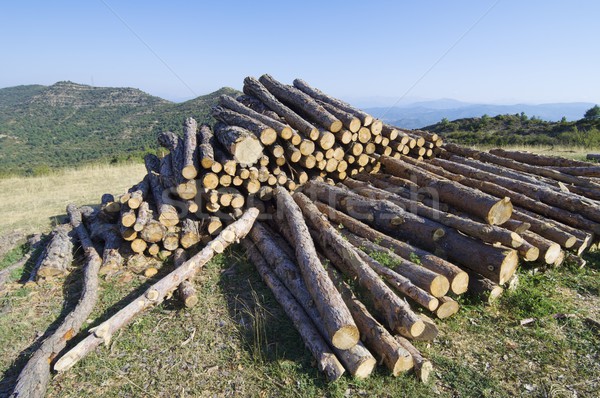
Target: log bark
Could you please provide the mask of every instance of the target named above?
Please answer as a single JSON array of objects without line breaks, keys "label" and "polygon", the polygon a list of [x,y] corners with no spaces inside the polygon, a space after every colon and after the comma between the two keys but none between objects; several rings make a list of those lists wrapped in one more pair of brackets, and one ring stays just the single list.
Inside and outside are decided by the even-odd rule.
[{"label": "log bark", "polygon": [[433,221],[408,213],[399,207],[388,201],[382,200],[373,201],[338,187],[334,187],[321,183],[311,181],[304,186],[303,190],[319,200],[333,204],[341,210],[354,217],[365,221],[369,224],[389,234],[409,241],[413,241],[425,250],[441,253],[451,261],[469,268],[493,280],[502,283],[508,279],[515,271],[518,261],[518,255],[515,250],[487,245],[482,242],[463,235],[454,230]]},{"label": "log bark", "polygon": [[439,319],[444,319],[449,317],[457,313],[459,309],[459,305],[456,301],[449,297],[446,296],[439,298],[440,302],[439,306],[435,313]]},{"label": "log bark", "polygon": [[161,241],[165,236],[167,232],[167,227],[162,223],[156,220],[151,219],[145,224],[143,229],[139,232],[138,236],[146,242],[151,243],[157,243]]},{"label": "log bark", "polygon": [[554,168],[552,169],[562,173],[570,174],[574,176],[589,177],[593,177],[597,178],[600,177],[600,166],[595,166],[589,165],[584,167],[579,166],[567,167],[562,167]]},{"label": "log bark", "polygon": [[341,275],[332,268],[328,268],[328,272],[341,294],[344,301],[350,310],[359,328],[361,335],[361,339],[365,345],[376,353],[380,361],[384,363],[391,372],[393,376],[397,376],[413,367],[413,359],[409,352],[401,346],[385,328],[385,327],[376,320],[354,294],[350,288],[344,281]]},{"label": "log bark", "polygon": [[234,160],[242,165],[249,166],[257,162],[262,155],[263,148],[260,142],[253,133],[242,127],[236,126],[235,125],[229,126],[223,123],[217,123],[215,126],[215,136],[224,148],[232,155]]},{"label": "log bark", "polygon": [[54,366],[54,370],[58,372],[67,370],[92,351],[102,343],[108,344],[115,332],[125,326],[136,316],[147,308],[161,303],[165,297],[177,288],[182,281],[192,278],[215,254],[215,247],[226,247],[235,242],[244,238],[252,226],[258,215],[258,210],[250,207],[240,219],[230,225],[216,238],[212,241],[202,250],[179,267],[152,285],[140,296],[96,327],[92,328],[89,335],[60,358]]},{"label": "log bark", "polygon": [[372,268],[367,265],[360,257],[353,246],[337,232],[318,210],[308,197],[301,193],[295,193],[294,199],[309,222],[318,239],[319,244],[330,261],[337,261],[329,253],[335,253],[343,261],[333,264],[347,276],[358,280],[362,287],[369,291],[375,305],[385,316],[387,324],[391,329],[410,337],[417,336],[422,333],[424,326],[408,305],[397,296],[383,281]]},{"label": "log bark", "polygon": [[278,115],[284,119],[288,124],[299,132],[308,137],[313,136],[318,133],[318,129],[313,125],[281,102],[272,94],[267,89],[260,81],[252,77],[246,77],[244,80],[244,85],[243,89],[244,93],[251,95],[257,98]]},{"label": "log bark", "polygon": [[[181,302],[186,308],[190,308],[195,306],[198,302],[198,298],[196,290],[192,281],[186,280],[181,282],[177,288],[177,296]],[[177,268],[187,261],[188,258],[185,250],[178,248],[173,254],[173,264],[175,268]]]},{"label": "log bark", "polygon": [[320,371],[324,373],[330,381],[338,380],[344,372],[344,368],[323,339],[308,316],[292,295],[273,273],[269,268],[263,256],[247,239],[242,241],[250,260],[254,264],[266,285],[270,288],[279,303],[298,331],[306,346],[314,357]]},{"label": "log bark", "polygon": [[132,209],[138,209],[142,202],[147,198],[150,191],[150,187],[147,175],[146,175],[141,182],[134,186],[130,191],[130,196],[126,204]]},{"label": "log bark", "polygon": [[351,113],[350,113],[338,108],[331,104],[323,101],[317,100],[316,102],[324,108],[324,109],[342,122],[344,127],[348,129],[352,133],[358,132],[358,131],[362,125],[360,119]]},{"label": "log bark", "polygon": [[455,294],[461,294],[466,292],[469,278],[466,272],[445,260],[426,251],[390,237],[349,216],[322,203],[317,202],[315,206],[334,223],[342,226],[356,235],[374,242],[379,242],[380,245],[393,251],[398,255],[406,259],[417,258],[423,267],[442,275],[448,278],[452,292]]},{"label": "log bark", "polygon": [[600,161],[600,154],[587,154],[586,157],[587,160],[596,161],[596,162]]},{"label": "log bark", "polygon": [[[179,221],[179,216],[174,206],[170,204],[166,203],[163,197],[163,190],[161,185],[159,181],[159,177],[155,174],[149,172],[149,181],[152,193],[158,212],[158,220],[166,226],[178,225]],[[168,193],[164,192],[165,196],[168,197]]]},{"label": "log bark", "polygon": [[[221,106],[222,106],[236,112],[247,116],[259,121],[260,122],[276,131],[279,137],[284,140],[289,140],[293,134],[292,129],[290,126],[263,114],[258,112],[238,101],[232,97],[223,94],[219,99]],[[266,143],[262,143],[266,145],[271,145]]]},{"label": "log bark", "polygon": [[343,184],[361,195],[372,198],[381,199],[386,199],[415,214],[429,219],[455,229],[475,238],[491,244],[499,243],[507,247],[518,248],[523,244],[523,239],[519,234],[498,226],[480,223],[467,218],[459,217],[449,213],[440,211],[417,201],[407,199],[389,192],[374,187],[366,183],[350,179],[346,179]]},{"label": "log bark", "polygon": [[542,155],[524,151],[511,151],[500,149],[493,149],[489,151],[494,155],[510,159],[520,162],[538,166],[565,167],[589,167],[591,164],[585,162],[559,157]]},{"label": "log bark", "polygon": [[505,177],[501,177],[491,173],[481,171],[475,168],[445,160],[439,159],[433,159],[432,163],[442,167],[448,171],[467,177],[489,182],[515,192],[520,193],[540,202],[579,214],[595,222],[600,222],[600,203],[574,194],[560,192],[538,185],[531,184],[513,180]]},{"label": "log bark", "polygon": [[[100,217],[100,213],[96,211],[87,212],[82,211],[85,223],[90,233],[90,237],[94,240],[100,241],[104,243],[102,254],[102,264],[99,271],[99,275],[107,275],[115,272],[123,266],[124,260],[120,252],[123,241],[116,225],[106,222]],[[90,213],[90,217],[85,215]]]},{"label": "log bark", "polygon": [[181,172],[182,178],[189,180],[196,178],[199,168],[197,134],[197,122],[192,118],[186,118],[184,125],[183,132],[184,136],[183,141],[183,162]]},{"label": "log bark", "polygon": [[475,273],[470,273],[469,286],[469,294],[473,295],[478,298],[485,301],[489,304],[496,300],[497,298],[501,296],[504,290],[501,286],[482,276]]},{"label": "log bark", "polygon": [[67,341],[76,335],[91,313],[96,303],[98,295],[98,272],[102,261],[96,251],[82,222],[79,210],[73,205],[68,205],[67,210],[74,231],[84,251],[86,260],[83,277],[83,288],[76,306],[63,320],[53,334],[46,338],[21,371],[11,396],[13,398],[39,398],[44,397],[50,377],[50,371],[51,365],[57,355],[66,347]]},{"label": "log bark", "polygon": [[418,349],[412,345],[412,343],[405,338],[401,336],[395,336],[397,340],[411,355],[413,359],[414,363],[414,369],[417,379],[423,383],[427,383],[431,372],[434,369],[430,361],[424,358]]},{"label": "log bark", "polygon": [[[275,130],[260,121],[226,108],[220,106],[216,106],[211,109],[211,116],[227,125],[240,127],[250,132],[265,146],[273,144],[277,138],[277,134]],[[215,134],[219,140],[218,133],[215,127]]]},{"label": "log bark", "polygon": [[540,258],[544,260],[546,264],[553,264],[560,256],[562,251],[560,245],[556,243],[544,238],[537,234],[530,231],[525,231],[522,235],[524,239],[532,245],[539,249]]},{"label": "log bark", "polygon": [[344,102],[334,98],[326,94],[315,88],[313,88],[301,79],[296,79],[292,82],[295,87],[307,94],[315,99],[328,103],[343,111],[350,113],[359,118],[363,126],[369,126],[373,121],[373,117],[365,112],[353,107],[350,105]]},{"label": "log bark", "polygon": [[308,95],[294,87],[285,85],[275,80],[272,76],[265,74],[258,79],[268,91],[280,101],[300,113],[305,115],[311,120],[333,132],[337,132],[341,130],[342,126],[342,122],[320,105],[312,98]]},{"label": "log bark", "polygon": [[[158,139],[159,145],[169,150],[170,161],[171,167],[171,174],[173,177],[176,185],[183,179],[182,174],[182,170],[184,163],[184,145],[182,139],[173,132],[167,131],[159,134]],[[161,176],[163,172],[161,167]]]},{"label": "log bark", "polygon": [[[249,235],[258,249],[263,255],[277,276],[302,307],[323,338],[329,342],[329,336],[322,318],[302,277],[299,267],[294,262],[295,252],[287,241],[294,241],[288,228],[284,229],[287,233],[286,239],[271,230],[261,223],[256,223]],[[371,374],[376,364],[375,359],[359,341],[354,347],[344,350],[333,347],[333,351],[348,371],[355,377],[364,378]],[[279,223],[278,227],[284,225]]]},{"label": "log bark", "polygon": [[211,169],[211,168],[215,162],[214,153],[213,149],[215,144],[215,139],[210,126],[206,124],[202,124],[199,129],[197,135],[198,153],[198,157],[200,165],[203,169]]},{"label": "log bark", "polygon": [[490,195],[471,189],[465,187],[453,181],[440,178],[430,173],[421,170],[408,163],[395,159],[383,156],[379,160],[385,168],[386,172],[404,178],[409,179],[414,178],[419,186],[426,187],[437,191],[441,200],[464,211],[474,214],[492,225],[500,225],[509,219],[512,213],[513,207],[508,197],[498,200]]},{"label": "log bark", "polygon": [[329,340],[336,348],[347,349],[357,344],[359,337],[359,332],[352,318],[339,293],[335,288],[317,256],[316,250],[301,211],[290,195],[285,189],[278,187],[275,191],[278,211],[282,212],[287,225],[295,239],[292,244],[295,248],[297,260],[305,282],[325,324]]},{"label": "log bark", "polygon": [[[524,194],[516,193],[509,189],[496,184],[474,178],[469,178],[457,173],[451,172],[445,169],[439,159],[434,159],[430,162],[423,162],[420,167],[445,178],[451,179],[471,188],[477,189],[500,198],[509,196],[514,204],[572,227],[577,228],[596,233],[600,233],[600,224],[589,220],[575,213],[537,201]],[[517,219],[518,214],[513,214],[512,217]]]},{"label": "log bark", "polygon": [[64,275],[67,273],[73,261],[73,247],[74,249],[73,238],[74,232],[71,224],[60,224],[55,227],[50,234],[48,241],[45,248],[40,255],[29,277],[29,281],[51,278]]},{"label": "log bark", "polygon": [[137,232],[142,231],[144,227],[153,217],[153,213],[150,209],[149,203],[147,201],[143,201],[137,210],[137,215],[135,223],[132,228]]},{"label": "log bark", "polygon": [[183,220],[181,227],[180,243],[183,248],[187,249],[200,242],[202,237],[202,230],[203,224],[201,221],[197,221],[187,218]]}]

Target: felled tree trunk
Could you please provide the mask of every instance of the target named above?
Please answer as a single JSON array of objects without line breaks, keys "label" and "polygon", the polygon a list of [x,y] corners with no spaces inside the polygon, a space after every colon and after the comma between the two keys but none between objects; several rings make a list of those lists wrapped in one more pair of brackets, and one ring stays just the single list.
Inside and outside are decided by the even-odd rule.
[{"label": "felled tree trunk", "polygon": [[199,169],[198,149],[197,138],[197,122],[192,118],[187,118],[184,123],[184,127],[183,131],[184,135],[183,144],[183,166],[181,172],[184,179],[191,180],[197,177]]},{"label": "felled tree trunk", "polygon": [[262,155],[263,148],[261,144],[254,134],[244,128],[236,126],[229,126],[222,123],[217,123],[215,126],[215,135],[221,144],[222,144],[238,163],[249,166],[254,164]]},{"label": "felled tree trunk", "polygon": [[52,335],[46,338],[21,371],[10,398],[44,398],[50,376],[50,367],[56,356],[66,347],[67,341],[76,335],[91,313],[96,303],[98,294],[98,272],[102,261],[95,249],[82,222],[80,211],[73,205],[68,205],[67,210],[74,231],[85,253],[86,263],[84,269],[82,293],[75,308],[67,315]]},{"label": "felled tree trunk", "polygon": [[[186,308],[190,308],[194,306],[198,303],[198,297],[193,282],[190,280],[185,280],[178,285],[177,292],[177,296]],[[184,264],[188,259],[185,249],[179,248],[173,253],[173,264],[175,268],[177,268]]]},{"label": "felled tree trunk", "polygon": [[168,294],[176,289],[182,281],[192,278],[216,253],[215,247],[221,250],[237,240],[243,239],[250,229],[259,213],[256,208],[249,208],[240,219],[230,225],[216,238],[212,241],[201,251],[179,267],[151,286],[141,295],[104,322],[91,330],[89,335],[60,358],[53,367],[55,371],[63,371],[67,370],[97,347],[103,342],[108,343],[116,331],[127,325],[134,317],[150,306],[160,304]]},{"label": "felled tree trunk", "polygon": [[415,374],[420,382],[427,383],[430,374],[433,369],[433,367],[430,361],[424,358],[418,349],[412,345],[412,343],[403,337],[399,336],[396,336],[397,341],[410,353],[413,358],[414,364],[414,368]]},{"label": "felled tree trunk", "polygon": [[249,243],[246,239],[242,241],[250,260],[256,267],[263,280],[271,290],[279,303],[298,331],[306,346],[316,360],[319,370],[324,373],[331,382],[340,378],[344,372],[344,368],[335,355],[330,349],[317,330],[310,319],[288,290],[277,278],[269,268],[263,257],[253,244]]},{"label": "felled tree trunk", "polygon": [[283,212],[287,225],[295,238],[293,245],[296,251],[296,257],[305,282],[322,317],[331,342],[334,347],[341,349],[349,349],[359,341],[359,332],[352,318],[339,293],[329,278],[318,257],[302,213],[290,195],[285,189],[278,187],[275,191],[278,209]]},{"label": "felled tree trunk", "polygon": [[319,241],[321,247],[329,260],[334,261],[332,257],[328,256],[331,250],[338,255],[342,262],[334,265],[348,276],[356,279],[370,293],[374,303],[385,316],[388,325],[391,329],[410,337],[417,336],[423,331],[423,325],[407,304],[398,297],[360,257],[352,245],[341,236],[321,214],[308,197],[300,193],[295,193],[294,199],[309,222]]},{"label": "felled tree trunk", "polygon": [[[105,275],[116,271],[123,266],[124,260],[120,252],[123,241],[118,229],[114,224],[104,222],[99,215],[99,213],[92,210],[91,212],[81,211],[90,232],[90,237],[94,240],[102,241],[104,244],[102,255],[102,264],[99,271],[99,275]],[[89,218],[86,214],[90,214]]]},{"label": "felled tree trunk", "polygon": [[489,153],[502,157],[514,160],[520,162],[538,166],[567,167],[588,167],[592,164],[584,162],[568,159],[560,157],[540,155],[524,151],[510,151],[502,149],[492,149]]},{"label": "felled tree trunk", "polygon": [[450,286],[454,294],[463,294],[467,289],[469,278],[466,272],[453,264],[441,258],[421,249],[390,237],[349,216],[322,203],[317,202],[316,205],[320,211],[324,214],[336,225],[342,225],[351,232],[356,235],[374,242],[379,242],[380,245],[393,251],[398,255],[405,259],[416,258],[423,267],[447,277],[450,282]]},{"label": "felled tree trunk", "polygon": [[[275,130],[260,121],[220,106],[212,108],[211,113],[214,118],[230,126],[238,126],[251,133],[265,146],[273,144],[277,138],[277,134]],[[216,130],[217,138],[219,138]]]},{"label": "felled tree trunk", "polygon": [[46,247],[38,259],[30,278],[32,280],[46,279],[66,274],[73,261],[73,234],[71,224],[62,224],[56,226],[51,233]]},{"label": "felled tree trunk", "polygon": [[206,124],[202,124],[199,129],[197,137],[198,151],[198,155],[200,166],[204,169],[211,169],[215,161],[213,148],[215,139],[210,126]]}]

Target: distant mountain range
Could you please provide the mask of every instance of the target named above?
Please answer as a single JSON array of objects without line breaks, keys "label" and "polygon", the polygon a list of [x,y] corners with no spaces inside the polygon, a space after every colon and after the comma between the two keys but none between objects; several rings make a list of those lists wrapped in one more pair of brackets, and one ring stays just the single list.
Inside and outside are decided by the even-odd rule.
[{"label": "distant mountain range", "polygon": [[546,121],[559,121],[564,117],[570,121],[581,119],[586,111],[596,104],[583,102],[571,103],[553,103],[533,105],[529,104],[502,105],[484,104],[472,104],[450,99],[424,101],[392,107],[374,107],[365,109],[368,113],[396,126],[414,129],[434,124],[445,118],[451,120],[476,117],[484,115],[493,116],[505,114],[515,114],[523,112],[530,117],[535,116]]},{"label": "distant mountain range", "polygon": [[[210,109],[222,94],[238,95],[240,91],[230,88],[223,88],[213,93],[180,103],[175,103],[132,88],[96,87],[65,81],[48,86],[28,85],[0,89],[0,174],[38,174],[55,168],[102,160],[117,161],[139,157],[147,151],[156,150],[156,136],[160,131],[169,130],[180,132],[184,117],[194,117],[199,123],[211,122]],[[421,102],[393,107],[367,108],[368,112],[398,126],[409,128],[416,128],[434,124],[445,118],[450,120],[485,115],[524,113],[547,120],[559,120],[564,116],[570,120],[578,119],[594,104],[582,103],[532,105],[493,105],[469,104],[451,100]]]}]

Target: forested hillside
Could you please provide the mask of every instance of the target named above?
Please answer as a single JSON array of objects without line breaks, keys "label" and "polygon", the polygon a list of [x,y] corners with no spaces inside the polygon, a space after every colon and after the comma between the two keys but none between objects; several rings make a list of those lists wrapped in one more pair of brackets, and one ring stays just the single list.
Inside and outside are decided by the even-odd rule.
[{"label": "forested hillside", "polygon": [[82,85],[69,82],[59,82],[51,86],[31,85],[0,89],[0,165],[2,174],[41,174],[52,169],[100,160],[117,161],[135,157],[156,147],[156,135],[165,129],[179,131],[184,118],[191,116],[200,122],[210,122],[209,110],[221,93],[237,93],[233,89],[223,88],[213,93],[182,103],[173,103],[132,88],[105,88]]}]

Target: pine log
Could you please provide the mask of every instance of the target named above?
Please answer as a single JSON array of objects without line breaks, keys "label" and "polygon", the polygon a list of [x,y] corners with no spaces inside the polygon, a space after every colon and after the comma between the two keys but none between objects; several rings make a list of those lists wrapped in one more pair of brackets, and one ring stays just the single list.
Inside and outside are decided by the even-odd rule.
[{"label": "pine log", "polygon": [[238,163],[248,166],[253,165],[262,155],[263,148],[260,142],[252,132],[242,127],[236,126],[235,125],[229,126],[223,123],[217,123],[215,126],[215,135],[219,142],[222,144]]},{"label": "pine log", "polygon": [[444,319],[449,317],[455,314],[459,309],[459,305],[456,301],[449,297],[445,296],[439,298],[440,304],[436,312],[436,316],[440,319]]},{"label": "pine log", "polygon": [[[435,297],[443,297],[449,290],[449,283],[446,277],[429,270],[399,256],[392,251],[357,235],[344,231],[343,236],[352,244],[356,247],[359,254],[368,265],[391,284],[395,287],[401,283],[407,288],[406,291],[399,291],[431,311],[434,311],[438,305],[438,300],[431,300]],[[372,257],[375,261],[377,255],[382,254],[389,258],[391,268],[382,265],[377,261],[376,263],[366,260],[362,254]],[[405,279],[409,281],[411,285],[407,285]],[[415,292],[414,286],[420,289]],[[424,296],[421,291],[428,293]],[[391,283],[392,279],[397,282]],[[397,274],[401,278],[396,278]]]},{"label": "pine log", "polygon": [[[288,228],[283,228],[287,233],[287,242],[283,237],[272,231],[261,223],[256,223],[249,234],[255,245],[270,265],[276,275],[302,307],[323,338],[329,342],[328,334],[323,320],[309,291],[298,266],[294,263],[295,253],[288,242],[293,240]],[[333,350],[346,369],[355,377],[364,378],[371,374],[376,364],[375,360],[366,348],[359,342],[354,346],[345,350],[341,350],[334,347]],[[279,224],[279,228],[285,224]]]},{"label": "pine log", "polygon": [[143,201],[140,205],[137,211],[137,215],[136,220],[133,226],[134,231],[138,232],[142,231],[145,225],[153,218],[153,213],[151,209],[150,211],[149,202]]},{"label": "pine log", "polygon": [[433,370],[433,366],[429,360],[425,359],[417,348],[413,346],[411,342],[405,338],[401,336],[395,336],[397,340],[411,355],[413,359],[414,363],[414,368],[415,374],[419,381],[423,383],[427,383],[431,372]]},{"label": "pine log", "polygon": [[152,193],[158,212],[158,220],[166,226],[178,225],[179,221],[179,216],[174,206],[165,202],[165,196],[168,199],[168,192],[164,192],[159,181],[159,177],[155,174],[149,172],[149,181]]},{"label": "pine log", "polygon": [[135,210],[128,208],[130,207],[126,204],[122,204],[121,207],[120,216],[120,220],[121,224],[125,227],[131,227],[135,224],[136,220],[136,214]]},{"label": "pine log", "polygon": [[144,157],[144,162],[148,175],[152,172],[157,173],[159,173],[160,169],[160,161],[158,157],[156,155],[152,154],[146,154]]},{"label": "pine log", "polygon": [[428,252],[401,241],[396,240],[382,233],[371,228],[365,224],[318,201],[316,205],[320,211],[324,214],[334,223],[338,225],[342,225],[354,234],[362,237],[374,242],[379,242],[380,245],[391,250],[398,255],[406,259],[417,258],[421,266],[439,274],[446,276],[450,282],[451,291],[455,294],[461,294],[466,291],[469,279],[467,273],[456,266]]},{"label": "pine log", "polygon": [[171,251],[175,251],[179,246],[179,240],[180,228],[177,226],[169,226],[166,230],[162,239],[162,244],[165,249]]},{"label": "pine log", "polygon": [[501,296],[504,290],[501,286],[482,276],[475,273],[470,273],[469,286],[469,294],[473,295],[478,298],[486,301],[488,304],[491,303]]},{"label": "pine log", "polygon": [[[124,243],[115,224],[105,222],[97,211],[87,212],[82,212],[85,223],[90,233],[90,237],[94,240],[103,242],[102,263],[99,272],[100,276],[110,274],[118,270],[122,267],[124,260],[120,252],[120,247]],[[92,215],[86,217],[86,213]]]},{"label": "pine log", "polygon": [[292,82],[295,87],[317,100],[328,103],[339,109],[354,115],[359,118],[363,126],[369,126],[373,122],[373,118],[365,112],[353,107],[345,102],[335,99],[315,88],[313,88],[301,79],[296,79]]},{"label": "pine log", "polygon": [[[151,306],[160,304],[166,296],[176,289],[182,281],[190,279],[201,270],[204,265],[214,257],[215,253],[214,247],[226,247],[236,241],[243,239],[252,226],[259,213],[257,209],[251,207],[240,219],[230,225],[216,238],[197,254],[173,271],[152,285],[140,296],[136,298],[115,314],[96,327],[92,328],[89,335],[61,357],[54,366],[54,370],[58,372],[67,370],[97,347],[103,342],[108,344],[115,332],[125,326],[137,315],[147,308]],[[224,237],[228,235],[232,235],[228,239]]]},{"label": "pine log", "polygon": [[135,238],[130,244],[131,250],[135,253],[142,253],[147,249],[148,245],[146,241],[140,238]]},{"label": "pine log", "polygon": [[350,288],[344,281],[339,272],[330,267],[328,272],[341,294],[344,301],[350,310],[356,322],[361,334],[361,338],[365,345],[376,353],[380,361],[384,363],[391,372],[393,376],[397,376],[413,367],[413,360],[409,352],[401,346],[385,328],[385,327],[376,320],[354,294]]},{"label": "pine log", "polygon": [[437,191],[441,200],[462,210],[474,214],[492,225],[500,225],[509,219],[512,213],[513,207],[508,197],[498,200],[490,195],[463,186],[453,181],[440,178],[430,173],[425,172],[403,161],[383,156],[380,160],[386,171],[391,174],[408,179],[414,178],[419,186],[426,187]]},{"label": "pine log", "polygon": [[[292,135],[292,128],[288,125],[256,111],[233,98],[226,95],[219,96],[220,105],[231,110],[243,115],[247,116],[260,122],[276,131],[279,137],[285,140],[289,140]],[[274,141],[269,144],[264,142],[262,143],[265,145],[269,145],[274,143]]]},{"label": "pine log", "polygon": [[436,222],[408,213],[401,208],[388,201],[382,200],[372,201],[339,187],[334,187],[321,183],[311,181],[304,186],[303,190],[319,200],[325,202],[334,202],[336,207],[354,217],[364,221],[389,234],[409,241],[413,241],[425,250],[442,253],[451,261],[469,268],[497,282],[503,283],[513,274],[518,263],[518,253],[514,250],[487,245],[482,242],[463,235]]},{"label": "pine log", "polygon": [[523,194],[537,201],[573,212],[578,213],[592,221],[596,222],[600,222],[600,202],[592,200],[573,194],[560,192],[538,185],[514,181],[514,180],[478,170],[472,167],[440,159],[433,159],[433,163],[439,165],[449,171],[466,177],[475,178],[501,186],[514,192]]},{"label": "pine log", "polygon": [[359,332],[352,318],[339,293],[329,278],[318,257],[309,232],[301,211],[290,195],[285,189],[278,187],[275,191],[278,209],[283,212],[286,223],[296,240],[292,244],[295,248],[297,260],[304,279],[311,295],[323,319],[329,338],[334,347],[341,349],[349,349],[359,341]]},{"label": "pine log", "polygon": [[316,360],[319,370],[324,373],[330,381],[338,380],[344,372],[344,368],[323,339],[308,316],[292,295],[273,273],[269,268],[263,256],[247,239],[242,241],[250,260],[254,264],[265,283],[271,290],[279,303],[298,331],[306,346]]},{"label": "pine log", "polygon": [[77,334],[83,324],[89,317],[96,303],[98,295],[98,272],[102,261],[95,249],[81,220],[81,214],[75,205],[69,204],[67,210],[73,229],[84,251],[86,260],[83,273],[83,286],[81,294],[75,307],[71,312],[67,314],[52,334],[47,337],[29,359],[19,374],[10,398],[37,398],[44,397],[50,377],[51,365],[57,355],[65,349],[67,342]]},{"label": "pine log", "polygon": [[309,198],[301,193],[295,193],[294,199],[311,226],[325,254],[332,262],[336,260],[329,256],[330,252],[336,254],[343,261],[333,264],[347,276],[358,280],[362,287],[369,291],[375,305],[385,316],[387,324],[391,329],[410,337],[417,336],[422,333],[424,326],[408,305],[397,296],[383,281],[372,268],[367,265],[360,257],[353,246],[340,235],[323,216]]},{"label": "pine log", "polygon": [[151,243],[155,243],[159,242],[164,238],[166,234],[167,228],[164,224],[156,220],[152,219],[147,222],[139,233],[138,236],[146,242]]},{"label": "pine log", "polygon": [[[252,133],[260,142],[262,144],[266,146],[274,143],[277,138],[277,132],[272,128],[262,122],[261,121],[221,106],[216,106],[211,109],[211,114],[214,118],[223,123],[230,126],[237,126]],[[215,134],[219,140],[217,129],[215,125]]]},{"label": "pine log", "polygon": [[197,122],[192,118],[186,118],[184,124],[183,132],[184,136],[183,141],[183,163],[181,171],[182,176],[184,179],[191,180],[197,176],[199,168],[197,136]]},{"label": "pine log", "polygon": [[553,156],[540,155],[525,151],[511,151],[500,149],[493,149],[489,151],[494,155],[510,159],[520,162],[538,166],[565,167],[588,167],[592,165],[590,163]]},{"label": "pine log", "polygon": [[181,227],[180,242],[182,248],[187,249],[200,242],[202,235],[202,229],[203,225],[201,221],[197,221],[187,218],[182,221]]},{"label": "pine log", "polygon": [[419,314],[419,318],[424,322],[425,328],[422,334],[413,340],[416,341],[433,341],[439,334],[439,330],[437,326],[433,320],[424,314]]},{"label": "pine log", "polygon": [[525,231],[522,235],[524,239],[532,245],[538,248],[540,253],[540,258],[544,260],[546,264],[553,264],[559,257],[562,251],[559,244],[546,239],[535,233],[530,231]]},{"label": "pine log", "polygon": [[342,122],[320,105],[312,98],[308,95],[294,87],[285,85],[277,81],[269,75],[265,74],[258,79],[268,91],[280,101],[295,110],[305,115],[315,122],[333,132],[337,132],[341,130],[342,126]]},{"label": "pine log", "polygon": [[130,191],[130,196],[126,204],[132,209],[138,209],[142,202],[147,198],[150,191],[150,187],[147,174],[141,182],[135,185]]},{"label": "pine log", "polygon": [[[425,168],[429,171],[445,178],[451,179],[471,188],[477,189],[500,198],[509,196],[514,204],[535,212],[575,228],[580,228],[584,230],[596,233],[600,233],[600,224],[589,220],[580,215],[555,206],[551,206],[531,198],[527,195],[515,192],[509,189],[490,182],[480,180],[476,178],[469,178],[464,176],[458,172],[455,173],[445,169],[447,163],[439,159],[435,158],[429,163],[423,162],[420,167]],[[518,218],[516,213],[512,218]]]},{"label": "pine log", "polygon": [[350,179],[346,179],[343,183],[355,192],[366,197],[381,199],[386,199],[404,208],[417,215],[424,217],[460,231],[470,236],[491,244],[499,243],[507,247],[518,248],[523,244],[523,239],[519,234],[498,226],[480,223],[466,218],[458,217],[452,214],[435,209],[417,201],[407,199],[389,192],[374,187],[366,183]]},{"label": "pine log", "polygon": [[[252,77],[246,77],[244,80],[244,85],[243,89],[244,93],[254,96],[264,103],[269,108],[282,118],[292,127],[304,135],[309,137],[318,132],[317,128],[285,105],[269,92],[261,82]],[[295,146],[298,144],[293,142]]]},{"label": "pine log", "polygon": [[74,232],[71,224],[60,224],[55,227],[50,234],[48,242],[44,250],[40,255],[32,271],[29,279],[30,281],[50,278],[65,275],[68,271],[73,261],[73,247],[74,249],[73,238]]},{"label": "pine log", "polygon": [[[182,174],[182,170],[184,163],[184,145],[182,139],[173,132],[167,131],[159,134],[158,139],[158,144],[169,150],[169,154],[171,167],[171,175],[173,176],[174,186],[183,180]],[[163,173],[163,169],[161,167],[161,177]],[[167,189],[169,186],[165,186]]]},{"label": "pine log", "polygon": [[320,100],[315,101],[324,108],[328,112],[336,118],[340,120],[345,128],[346,128],[352,133],[358,132],[358,131],[362,125],[360,119],[351,113],[350,113],[338,108],[331,104]]},{"label": "pine log", "polygon": [[[177,288],[177,296],[182,303],[186,308],[190,308],[195,306],[199,301],[196,290],[193,283],[189,280],[185,280],[181,282]],[[185,250],[178,248],[173,254],[173,264],[175,268],[177,268],[187,261],[188,258]]]},{"label": "pine log", "polygon": [[210,169],[215,162],[213,149],[215,141],[212,131],[209,125],[203,123],[199,128],[197,136],[198,152],[198,156],[199,162],[201,167],[205,169]]}]

